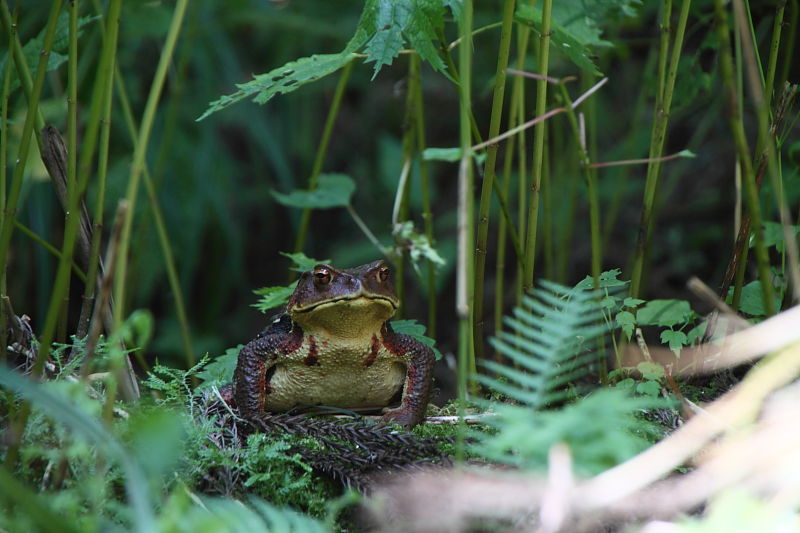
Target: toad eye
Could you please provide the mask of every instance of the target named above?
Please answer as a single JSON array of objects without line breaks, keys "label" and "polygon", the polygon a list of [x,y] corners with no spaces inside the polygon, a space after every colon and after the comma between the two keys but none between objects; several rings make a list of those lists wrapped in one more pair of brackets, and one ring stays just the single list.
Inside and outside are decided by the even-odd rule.
[{"label": "toad eye", "polygon": [[320,267],[315,270],[314,273],[315,282],[322,285],[326,285],[331,282],[332,276],[330,270],[326,268]]},{"label": "toad eye", "polygon": [[386,282],[389,277],[390,273],[390,269],[389,267],[384,265],[385,266],[381,266],[378,272],[378,279],[382,282]]}]

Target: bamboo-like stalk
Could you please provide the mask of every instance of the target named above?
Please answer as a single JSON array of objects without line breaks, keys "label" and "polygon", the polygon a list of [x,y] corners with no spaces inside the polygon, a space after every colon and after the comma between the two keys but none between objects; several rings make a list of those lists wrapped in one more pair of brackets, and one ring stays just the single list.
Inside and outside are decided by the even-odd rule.
[{"label": "bamboo-like stalk", "polygon": [[[327,152],[334,125],[338,116],[341,103],[353,66],[353,60],[345,65],[339,78],[323,129],[322,136],[319,143],[309,178],[308,189],[313,190],[316,186]],[[311,208],[304,208],[302,214],[294,249],[295,253],[302,252],[304,248],[311,214]],[[289,281],[293,281],[296,273],[291,271]]]},{"label": "bamboo-like stalk", "polygon": [[[473,307],[473,336],[475,359],[480,361],[484,356],[484,284],[491,201],[495,178],[498,144],[488,146],[483,177],[479,207],[475,259]],[[503,110],[507,68],[510,49],[515,0],[505,0],[503,6],[503,14],[490,122],[488,138],[496,137],[500,131]]]},{"label": "bamboo-like stalk", "polygon": [[[2,93],[0,95],[0,228],[3,227],[6,209],[7,166],[8,146],[8,107],[10,90],[11,68],[13,59],[8,55],[3,77]],[[0,362],[5,363],[7,359],[7,321],[13,317],[7,316],[6,307],[3,302],[7,296],[6,275],[6,266],[5,262],[0,265]],[[12,50],[15,38],[16,23],[13,23],[9,32],[8,51]]]},{"label": "bamboo-like stalk", "polygon": [[[498,222],[496,268],[494,308],[494,332],[499,332],[502,327],[502,318],[504,313],[505,287],[506,245],[507,227],[513,228],[513,224],[509,227],[505,218],[501,217]],[[508,125],[512,128],[524,121],[524,104],[523,77],[517,76],[513,81],[510,100]],[[507,144],[504,159],[503,177],[501,187],[503,194],[507,197],[510,189],[511,175],[514,159],[515,141],[520,142],[520,153],[524,160],[524,139],[525,133],[521,131],[516,138]],[[530,28],[526,25],[518,25],[516,70],[522,70],[527,51]],[[503,358],[500,353],[495,350],[495,359],[499,361]],[[523,177],[525,168],[524,164],[519,167],[519,174]],[[517,208],[524,213],[524,204]],[[524,225],[520,221],[520,227]],[[520,180],[525,180],[521,176]]]},{"label": "bamboo-like stalk", "polygon": [[[789,277],[792,283],[793,291],[793,299],[796,303],[800,298],[800,260],[790,214],[783,193],[783,189],[774,139],[769,133],[769,114],[768,101],[766,97],[758,75],[758,62],[756,48],[751,33],[745,31],[745,8],[742,0],[733,0],[735,18],[742,38],[746,69],[751,98],[755,108],[758,124],[759,136],[767,155],[767,171],[772,187],[784,234],[784,238],[789,266]],[[773,301],[765,302],[765,308],[769,317],[776,311]],[[766,282],[772,288],[771,277],[766,278],[760,277],[762,285]],[[777,44],[771,48],[777,53]],[[769,293],[764,293],[765,299]],[[759,224],[756,231],[761,229]]]},{"label": "bamboo-like stalk", "polygon": [[127,269],[127,261],[133,217],[135,211],[139,184],[144,166],[149,139],[155,117],[156,111],[166,75],[175,47],[187,6],[188,0],[178,0],[174,12],[163,50],[157,67],[143,115],[135,147],[126,197],[129,205],[125,218],[114,282],[115,307],[114,312],[115,331],[121,326],[125,308],[125,285]]},{"label": "bamboo-like stalk", "polygon": [[638,235],[631,276],[631,297],[637,297],[640,292],[647,249],[653,224],[653,210],[657,185],[662,164],[658,158],[662,155],[668,127],[672,98],[688,17],[691,0],[682,0],[674,38],[669,56],[669,65],[662,82],[660,77],[666,57],[670,30],[669,19],[671,15],[671,0],[665,0],[664,16],[659,61],[659,86],[657,90],[654,118],[649,156],[651,160],[648,166]]},{"label": "bamboo-like stalk", "polygon": [[774,90],[774,83],[776,74],[778,53],[780,49],[781,33],[784,17],[786,5],[785,0],[778,5],[773,23],[773,28],[770,46],[770,53],[768,59],[767,69],[764,87],[765,106],[769,111]]},{"label": "bamboo-like stalk", "polygon": [[[39,100],[43,87],[47,64],[54,39],[58,16],[61,9],[61,0],[53,0],[45,31],[45,35],[36,75],[31,88],[30,97],[11,185],[6,201],[6,213],[0,233],[0,268],[5,269],[10,242],[16,219],[15,215],[34,127],[37,121]],[[18,413],[17,419],[13,421],[12,441],[5,456],[5,464],[9,469],[15,466],[18,458],[19,446],[31,410],[30,403],[24,402]],[[37,375],[41,372],[46,356],[42,356],[43,345],[33,366],[33,375]],[[3,23],[10,35],[11,29],[10,17],[5,0],[2,0]],[[14,54],[14,61],[25,61],[23,54]]]},{"label": "bamboo-like stalk", "polygon": [[464,0],[459,28],[462,41],[459,50],[460,146],[462,151],[458,179],[458,256],[456,270],[456,312],[459,330],[457,380],[459,403],[459,418],[462,422],[457,433],[456,455],[458,462],[464,458],[464,429],[463,424],[464,404],[467,397],[469,376],[475,374],[474,355],[470,346],[472,338],[470,327],[470,290],[473,280],[472,273],[474,267],[472,224],[472,161],[471,80],[473,7],[472,0]]},{"label": "bamboo-like stalk", "polygon": [[721,0],[715,0],[715,13],[720,42],[720,71],[726,92],[729,105],[729,118],[739,161],[742,166],[742,173],[746,193],[745,197],[750,214],[755,238],[755,251],[764,304],[768,315],[774,314],[774,300],[769,268],[769,260],[764,242],[763,229],[761,225],[761,214],[754,172],[750,157],[750,152],[744,130],[743,120],[739,110],[735,86],[732,55],[730,47],[730,37],[727,16]]},{"label": "bamboo-like stalk", "polygon": [[[431,208],[429,175],[427,163],[422,156],[426,147],[424,104],[421,75],[420,60],[419,55],[415,54],[411,57],[412,67],[412,79],[416,80],[412,87],[415,97],[415,114],[414,123],[416,131],[417,150],[420,174],[420,185],[422,192],[422,214],[424,231],[432,247],[435,243],[434,234],[433,214]],[[436,286],[436,266],[432,261],[428,261],[427,268],[427,290],[428,308],[427,331],[428,336],[436,339],[436,317],[437,309]]]},{"label": "bamboo-like stalk", "polygon": [[[540,189],[541,185],[544,153],[545,130],[546,126],[543,122],[536,125],[534,131],[534,143],[531,176],[531,192],[528,207],[524,268],[522,284],[524,290],[528,290],[533,286],[535,266],[535,259]],[[537,64],[538,72],[541,76],[547,76],[548,72],[552,8],[552,0],[544,0],[542,14],[542,26],[540,36],[540,45]],[[547,93],[547,81],[543,79],[537,79],[535,117],[545,114]]]},{"label": "bamboo-like stalk", "polygon": [[[40,58],[36,77],[33,82],[21,139],[10,187],[7,194],[2,230],[0,230],[0,265],[5,269],[11,238],[15,224],[16,212],[29,152],[34,126],[37,122],[39,101],[45,77],[47,63],[54,38],[57,19],[61,6],[61,0],[54,0],[52,5],[45,32],[44,46]],[[2,4],[2,19],[7,32],[11,35],[11,19],[7,4],[4,0]],[[20,50],[20,54],[14,53],[14,62],[26,60]]]},{"label": "bamboo-like stalk", "polygon": [[788,0],[788,12],[785,17],[787,21],[785,25],[788,29],[788,34],[786,39],[784,39],[783,59],[780,76],[777,80],[776,87],[782,87],[789,74],[789,70],[793,63],[795,50],[796,34],[798,23],[798,16],[800,16],[800,9],[798,0]]}]

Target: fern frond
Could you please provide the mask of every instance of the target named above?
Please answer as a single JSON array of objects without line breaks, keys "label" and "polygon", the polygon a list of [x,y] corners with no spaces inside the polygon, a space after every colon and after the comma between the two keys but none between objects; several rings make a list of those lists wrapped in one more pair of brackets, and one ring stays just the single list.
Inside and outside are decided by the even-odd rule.
[{"label": "fern frond", "polygon": [[563,389],[570,383],[585,377],[599,357],[595,352],[597,339],[608,330],[602,315],[602,310],[598,304],[599,294],[592,291],[582,291],[543,281],[538,288],[522,298],[522,305],[513,311],[513,316],[506,317],[504,322],[510,331],[500,332],[497,337],[490,341],[493,347],[516,364],[516,368],[487,361],[482,366],[504,380],[486,376],[477,378],[485,386],[514,400],[537,410],[557,401],[563,400],[566,395]]}]

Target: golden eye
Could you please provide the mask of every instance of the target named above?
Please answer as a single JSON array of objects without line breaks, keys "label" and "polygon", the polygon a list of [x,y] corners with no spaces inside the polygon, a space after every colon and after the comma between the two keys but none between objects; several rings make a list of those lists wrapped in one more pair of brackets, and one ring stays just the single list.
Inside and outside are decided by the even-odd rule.
[{"label": "golden eye", "polygon": [[389,277],[390,273],[390,269],[389,267],[384,265],[385,266],[381,266],[378,272],[378,277],[380,281],[385,282]]},{"label": "golden eye", "polygon": [[332,278],[330,270],[321,266],[314,271],[315,282],[322,285],[326,285],[330,282]]}]

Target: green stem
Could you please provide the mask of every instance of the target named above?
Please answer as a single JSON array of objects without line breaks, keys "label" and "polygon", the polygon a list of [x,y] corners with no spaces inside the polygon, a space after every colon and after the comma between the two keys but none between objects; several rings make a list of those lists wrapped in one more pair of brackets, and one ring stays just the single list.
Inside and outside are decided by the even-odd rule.
[{"label": "green stem", "polygon": [[[646,251],[649,243],[649,236],[652,232],[654,207],[656,191],[662,163],[658,158],[662,155],[668,126],[672,98],[688,17],[691,0],[683,0],[679,14],[678,22],[672,47],[668,69],[657,91],[656,101],[649,156],[651,160],[648,165],[640,223],[631,277],[631,297],[638,297],[641,288]],[[659,64],[659,74],[661,74],[666,55],[670,29],[669,22],[671,4],[670,0],[666,0],[665,4]]]},{"label": "green stem", "polygon": [[770,53],[768,59],[767,71],[764,88],[765,102],[766,109],[770,109],[771,101],[774,90],[774,84],[777,66],[777,61],[778,53],[780,49],[781,34],[786,4],[785,0],[777,7],[773,27],[772,36],[770,44]]},{"label": "green stem", "polygon": [[[26,226],[16,220],[14,222],[17,230],[41,246],[55,257],[60,260],[62,256],[62,252]],[[72,271],[85,283],[87,280],[87,276],[73,260],[71,263]]]},{"label": "green stem", "polygon": [[[529,290],[533,285],[534,279],[539,201],[543,167],[545,133],[546,123],[540,122],[534,128],[534,141],[531,182],[531,191],[528,208],[526,239],[523,279],[522,284],[525,291]],[[551,28],[552,0],[543,0],[542,25],[540,36],[540,44],[537,63],[538,73],[542,76],[547,76],[548,71]],[[547,81],[543,79],[537,79],[535,116],[540,116],[545,113],[547,96]]]},{"label": "green stem", "polygon": [[[767,169],[783,229],[787,258],[789,262],[789,273],[793,288],[794,301],[800,300],[800,258],[798,254],[797,242],[792,227],[791,217],[785,201],[778,160],[774,139],[769,130],[769,112],[763,86],[759,76],[756,46],[751,33],[745,31],[745,8],[742,0],[734,0],[733,4],[736,21],[743,38],[742,40],[751,98],[753,102],[757,118],[759,135],[767,155]],[[762,286],[767,283],[769,290],[762,293],[765,298],[772,297],[772,284],[767,263],[767,277],[760,276]],[[774,300],[770,300],[764,303],[767,316],[771,316],[776,312]],[[759,223],[753,219],[753,223],[757,232],[762,231]]]},{"label": "green stem", "polygon": [[745,184],[746,193],[745,197],[751,217],[752,227],[755,237],[755,250],[764,303],[768,315],[774,314],[774,300],[769,268],[769,260],[764,240],[757,186],[756,187],[754,172],[741,114],[739,113],[738,96],[735,87],[733,62],[730,44],[730,37],[727,16],[721,0],[715,0],[715,11],[720,44],[720,68],[723,84],[726,90],[729,108],[730,123],[739,161],[742,167],[743,180]]},{"label": "green stem", "polygon": [[[342,70],[324,126],[322,136],[316,154],[309,180],[308,190],[312,190],[316,188],[319,174],[320,174],[327,152],[334,124],[338,115],[342,99],[353,68],[353,61],[350,61]],[[304,247],[311,215],[311,208],[305,208],[302,213],[297,238],[295,244],[295,253],[302,252]],[[293,279],[297,274],[293,272],[289,274]]]},{"label": "green stem", "polygon": [[[10,189],[8,193],[4,220],[0,237],[0,266],[5,269],[11,237],[16,220],[15,216],[31,142],[34,125],[37,121],[39,101],[43,86],[50,52],[54,39],[56,25],[61,6],[61,0],[54,0],[47,22],[43,47],[39,60],[36,76],[32,86],[15,168]],[[5,465],[10,468],[16,464],[21,440],[30,412],[30,406],[26,401],[21,407],[14,425],[13,437],[5,458]],[[40,374],[47,356],[48,346],[42,344],[31,373],[36,377]],[[3,23],[11,35],[11,24],[7,4],[3,0],[1,8]],[[15,61],[25,61],[24,56],[15,55]],[[55,315],[52,315],[52,325],[55,326]],[[55,303],[55,298],[51,298],[51,304]],[[62,303],[58,297],[58,304]]]},{"label": "green stem", "polygon": [[[11,57],[7,57],[3,80],[2,93],[0,97],[0,229],[3,226],[6,208],[7,167],[8,147],[8,109],[10,90],[11,66],[13,61]],[[2,304],[7,296],[6,275],[6,263],[1,263],[0,268],[0,362],[5,363],[7,359],[7,322],[10,318],[6,313],[6,306]],[[16,34],[16,15],[15,22],[11,27],[11,32],[9,33],[8,50],[12,49]]]},{"label": "green stem", "polygon": [[457,435],[456,456],[459,463],[464,457],[464,437],[463,414],[468,391],[468,381],[470,376],[475,374],[474,356],[470,345],[472,338],[470,327],[470,298],[469,289],[472,285],[473,248],[472,221],[472,138],[471,103],[472,39],[473,9],[472,0],[464,0],[459,28],[462,42],[459,48],[460,144],[462,152],[459,171],[458,212],[458,247],[456,307],[459,329],[457,380],[459,401],[460,426]]},{"label": "green stem", "polygon": [[178,0],[175,9],[162,53],[157,67],[143,115],[136,144],[134,150],[130,176],[126,197],[129,207],[125,217],[114,281],[115,285],[115,292],[114,329],[118,330],[121,325],[125,307],[125,288],[127,264],[127,258],[130,242],[133,215],[136,210],[136,202],[140,178],[145,164],[145,160],[149,139],[165,78],[175,47],[187,6],[188,0]]},{"label": "green stem", "polygon": [[[433,214],[431,208],[429,175],[427,163],[421,155],[426,148],[424,104],[421,79],[420,58],[415,53],[411,60],[413,67],[411,71],[412,87],[408,90],[413,90],[415,97],[415,115],[414,122],[416,130],[417,152],[419,156],[420,184],[422,192],[422,216],[425,233],[431,246],[435,245],[434,236]],[[427,287],[428,309],[427,334],[432,338],[436,338],[436,315],[437,309],[436,286],[436,266],[432,261],[428,261],[427,268]]]},{"label": "green stem", "polygon": [[[478,219],[477,237],[475,251],[474,291],[473,300],[473,337],[476,361],[484,358],[484,284],[491,201],[495,178],[498,144],[488,146],[481,191]],[[506,81],[506,72],[510,49],[515,0],[505,0],[503,6],[503,14],[493,96],[488,138],[496,137],[499,133],[502,119]]]}]

